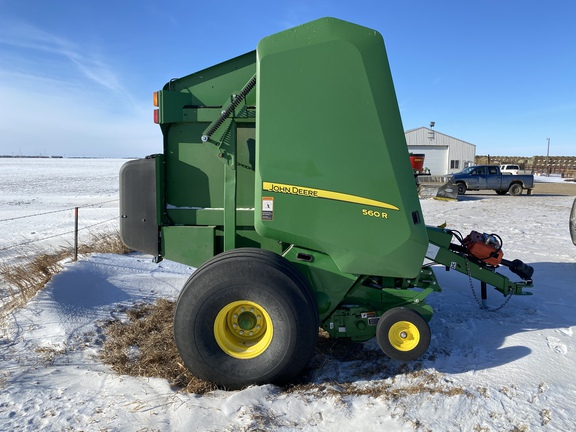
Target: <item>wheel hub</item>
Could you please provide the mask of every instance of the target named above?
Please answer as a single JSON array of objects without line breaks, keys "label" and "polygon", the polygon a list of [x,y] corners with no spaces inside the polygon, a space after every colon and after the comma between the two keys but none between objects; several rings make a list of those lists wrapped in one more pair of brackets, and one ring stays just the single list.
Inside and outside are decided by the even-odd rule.
[{"label": "wheel hub", "polygon": [[273,331],[273,326],[270,317],[264,308],[256,303],[245,300],[230,303],[221,309],[214,322],[214,335],[217,343],[224,352],[233,357],[241,359],[247,359],[256,357],[264,352],[268,347],[272,339]]},{"label": "wheel hub", "polygon": [[388,336],[391,344],[394,348],[400,351],[409,351],[417,347],[420,341],[420,333],[416,325],[408,321],[399,321],[391,326]]},{"label": "wheel hub", "polygon": [[242,305],[234,309],[228,314],[229,318],[228,323],[231,328],[232,332],[244,338],[258,337],[265,329],[262,327],[266,325],[263,318],[262,311],[252,306],[248,306],[245,304]]},{"label": "wheel hub", "polygon": [[256,324],[259,319],[261,319],[260,315],[259,317],[254,316],[253,312],[252,311],[250,312],[242,312],[238,318],[238,323],[239,327],[243,330],[251,330],[255,328],[257,324]]}]

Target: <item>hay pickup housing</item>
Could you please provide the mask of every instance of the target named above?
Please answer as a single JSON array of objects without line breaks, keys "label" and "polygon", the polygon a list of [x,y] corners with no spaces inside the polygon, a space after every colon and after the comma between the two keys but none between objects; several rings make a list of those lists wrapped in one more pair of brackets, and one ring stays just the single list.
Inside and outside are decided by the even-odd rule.
[{"label": "hay pickup housing", "polygon": [[[441,291],[430,263],[438,263],[490,285],[505,295],[520,294],[531,284],[531,268],[519,262],[503,260],[497,243],[489,242],[479,250],[498,256],[498,263],[474,255],[462,238],[449,229],[425,226],[383,40],[377,31],[332,18],[322,19],[261,39],[256,50],[168,83],[155,94],[156,119],[163,133],[163,153],[125,163],[120,172],[121,237],[126,245],[138,251],[198,267],[183,287],[178,299],[174,319],[175,340],[184,363],[197,376],[230,388],[263,383],[287,383],[304,368],[314,351],[319,326],[332,337],[363,341],[376,337],[385,355],[407,361],[420,357],[429,347],[432,309],[425,301],[430,292]],[[507,265],[523,279],[516,283],[495,270],[500,265]]]}]

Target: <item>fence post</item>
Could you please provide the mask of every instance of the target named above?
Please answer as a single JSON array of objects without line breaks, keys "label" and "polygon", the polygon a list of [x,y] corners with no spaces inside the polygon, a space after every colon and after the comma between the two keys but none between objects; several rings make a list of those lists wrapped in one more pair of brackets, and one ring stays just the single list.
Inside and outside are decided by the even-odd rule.
[{"label": "fence post", "polygon": [[74,238],[74,254],[73,261],[76,262],[78,258],[78,207],[75,207],[74,216],[75,221]]}]

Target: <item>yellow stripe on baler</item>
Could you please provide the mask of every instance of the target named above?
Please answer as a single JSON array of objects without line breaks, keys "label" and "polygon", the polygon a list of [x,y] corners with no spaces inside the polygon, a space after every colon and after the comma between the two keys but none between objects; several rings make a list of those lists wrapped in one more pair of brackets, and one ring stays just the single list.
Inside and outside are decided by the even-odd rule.
[{"label": "yellow stripe on baler", "polygon": [[321,198],[339,201],[366,205],[393,210],[399,210],[399,208],[391,204],[363,197],[337,192],[294,185],[290,185],[271,182],[263,182],[262,188],[266,191],[273,192],[295,195],[312,197],[317,198]]}]

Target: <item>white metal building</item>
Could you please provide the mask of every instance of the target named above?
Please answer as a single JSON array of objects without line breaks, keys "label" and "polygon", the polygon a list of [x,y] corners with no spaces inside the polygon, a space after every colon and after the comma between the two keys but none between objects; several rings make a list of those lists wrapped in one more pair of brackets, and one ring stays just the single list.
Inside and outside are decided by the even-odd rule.
[{"label": "white metal building", "polygon": [[427,127],[422,127],[406,131],[405,134],[409,152],[415,154],[425,154],[424,166],[429,169],[432,175],[440,175],[457,172],[469,166],[474,164],[476,152],[476,146],[472,144],[444,134]]}]

